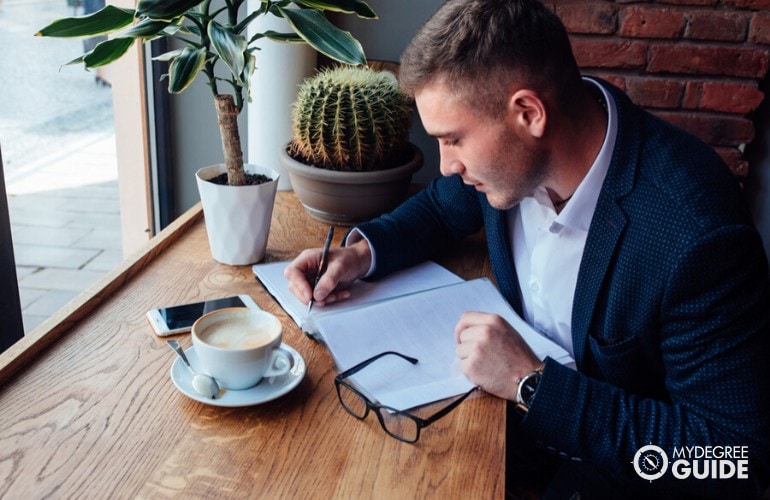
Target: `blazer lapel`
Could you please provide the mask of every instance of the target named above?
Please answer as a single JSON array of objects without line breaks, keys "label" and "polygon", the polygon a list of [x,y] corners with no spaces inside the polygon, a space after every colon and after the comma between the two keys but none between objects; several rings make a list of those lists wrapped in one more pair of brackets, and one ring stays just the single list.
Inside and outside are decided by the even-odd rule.
[{"label": "blazer lapel", "polygon": [[599,197],[596,208],[589,230],[578,274],[572,313],[572,336],[577,368],[583,369],[585,359],[587,335],[594,315],[597,298],[606,279],[610,264],[628,220],[620,205],[621,200],[633,187],[639,159],[641,139],[641,120],[633,105],[623,93],[601,80],[602,85],[609,89],[615,101],[618,114],[618,132],[610,166]]},{"label": "blazer lapel", "polygon": [[489,205],[484,197],[482,203],[484,210],[484,216],[490,260],[500,291],[518,314],[523,317],[521,294],[518,279],[514,268],[512,255],[505,216],[505,212],[494,208]]},{"label": "blazer lapel", "polygon": [[572,331],[573,345],[578,369],[582,369],[584,360],[587,336],[599,292],[606,277],[610,262],[615,252],[616,247],[626,224],[626,218],[619,206],[613,201],[598,204],[589,232],[579,270],[573,304],[572,317]]}]

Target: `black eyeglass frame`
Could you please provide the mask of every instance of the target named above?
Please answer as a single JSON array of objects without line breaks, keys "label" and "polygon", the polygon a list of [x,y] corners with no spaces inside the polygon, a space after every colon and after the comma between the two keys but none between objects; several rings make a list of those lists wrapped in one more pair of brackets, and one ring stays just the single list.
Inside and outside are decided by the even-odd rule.
[{"label": "black eyeglass frame", "polygon": [[[420,437],[421,429],[428,426],[448,414],[476,390],[478,386],[474,387],[462,396],[434,414],[427,418],[421,418],[407,412],[373,402],[353,386],[343,380],[362,370],[377,360],[387,355],[395,355],[413,364],[418,363],[418,359],[393,351],[386,351],[361,362],[335,376],[335,385],[340,403],[347,413],[360,420],[364,420],[368,415],[370,410],[374,411],[384,431],[392,437],[402,442],[415,443]],[[416,425],[416,435],[414,440],[410,440],[389,431],[380,412],[382,409],[412,420]],[[344,386],[366,403],[366,410],[362,416],[355,414],[343,401],[339,386]]]}]

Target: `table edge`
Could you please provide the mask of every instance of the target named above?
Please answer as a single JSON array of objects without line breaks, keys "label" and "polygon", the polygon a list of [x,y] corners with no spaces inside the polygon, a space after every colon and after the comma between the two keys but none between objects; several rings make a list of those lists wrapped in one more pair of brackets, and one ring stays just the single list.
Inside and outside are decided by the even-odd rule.
[{"label": "table edge", "polygon": [[198,222],[203,216],[200,201],[184,213],[151,239],[140,249],[102,277],[49,318],[45,320],[28,334],[0,354],[0,385],[5,384],[55,341],[67,334],[76,323],[101,304],[158,256],[173,243],[192,225]]}]

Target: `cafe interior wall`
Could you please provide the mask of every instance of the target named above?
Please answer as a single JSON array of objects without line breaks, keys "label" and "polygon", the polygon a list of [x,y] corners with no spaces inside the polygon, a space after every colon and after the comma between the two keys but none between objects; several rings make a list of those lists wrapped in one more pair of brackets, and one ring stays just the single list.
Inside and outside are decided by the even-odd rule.
[{"label": "cafe interior wall", "polygon": [[[748,185],[747,193],[766,242],[770,242],[770,151],[769,111],[763,106],[770,59],[770,0],[661,0],[640,2],[625,0],[553,0],[544,2],[562,19],[570,35],[577,60],[584,73],[603,77],[627,92],[633,100],[657,115],[691,132],[713,147],[740,181]],[[179,214],[199,200],[193,174],[199,167],[221,161],[221,147],[213,105],[201,105],[212,101],[204,80],[200,77],[187,91],[172,98],[172,117],[175,172],[175,196]],[[379,19],[375,21],[341,15],[333,16],[334,22],[360,40],[370,60],[398,61],[402,51],[418,29],[443,2],[439,0],[369,0]],[[438,148],[435,140],[426,135],[415,113],[411,138],[425,153],[425,167],[414,176],[415,182],[426,182],[438,175]],[[241,117],[242,134],[247,133],[245,111]],[[244,139],[244,155],[248,158],[247,143]]]}]

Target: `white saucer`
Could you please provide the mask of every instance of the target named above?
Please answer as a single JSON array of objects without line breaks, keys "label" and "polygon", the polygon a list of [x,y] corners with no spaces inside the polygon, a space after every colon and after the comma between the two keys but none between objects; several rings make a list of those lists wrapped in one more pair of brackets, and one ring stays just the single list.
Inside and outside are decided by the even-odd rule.
[{"label": "white saucer", "polygon": [[[306,374],[306,364],[301,355],[294,349],[283,342],[280,346],[292,356],[292,366],[289,372],[272,380],[265,378],[255,387],[244,390],[233,390],[221,389],[220,394],[215,400],[203,396],[192,388],[192,376],[190,372],[184,365],[181,359],[177,357],[170,369],[170,375],[173,382],[179,391],[194,400],[211,405],[225,407],[239,407],[255,405],[271,401],[288,393],[300,383]],[[194,371],[203,371],[193,346],[184,351]]]}]

